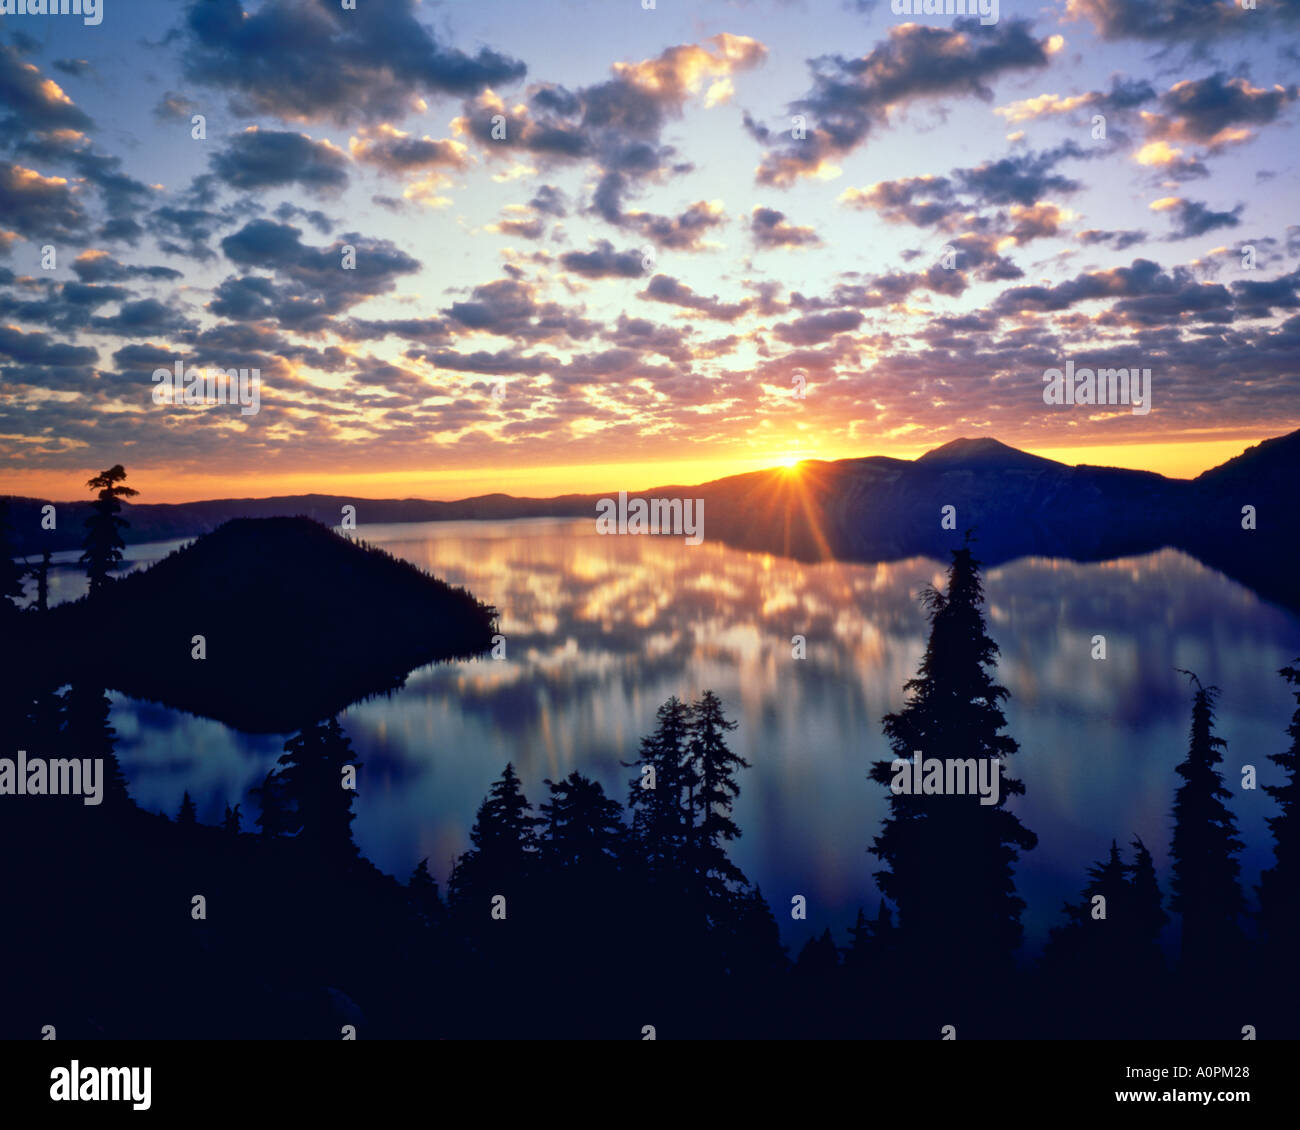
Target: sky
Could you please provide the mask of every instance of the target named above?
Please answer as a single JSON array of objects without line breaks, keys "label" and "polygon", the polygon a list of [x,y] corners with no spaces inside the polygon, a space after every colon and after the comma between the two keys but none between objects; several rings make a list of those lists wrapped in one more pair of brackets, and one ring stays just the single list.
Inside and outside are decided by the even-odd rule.
[{"label": "sky", "polygon": [[[805,458],[913,457],[959,436],[987,436],[1064,462],[1136,467],[1189,478],[1265,438],[1300,428],[1300,219],[1296,213],[1300,0],[1059,0],[1041,5],[1002,0],[996,18],[893,11],[889,0],[599,0],[356,0],[102,0],[97,24],[75,14],[0,14],[0,492],[60,499],[84,497],[89,476],[122,462],[143,503],[314,492],[374,497],[456,498],[497,491],[529,496],[692,483]],[[1149,408],[1044,402],[1044,372],[1067,365],[1151,370]],[[257,370],[258,408],[157,403],[157,369]]]}]

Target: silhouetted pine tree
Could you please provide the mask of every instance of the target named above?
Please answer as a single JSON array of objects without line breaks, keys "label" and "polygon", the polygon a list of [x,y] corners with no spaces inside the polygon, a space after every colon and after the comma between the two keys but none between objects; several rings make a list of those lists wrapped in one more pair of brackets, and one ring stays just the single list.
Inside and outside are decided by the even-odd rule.
[{"label": "silhouetted pine tree", "polygon": [[733,886],[747,886],[745,875],[728,857],[726,843],[739,837],[741,832],[731,817],[732,805],[740,790],[735,778],[738,768],[749,768],[749,763],[729,749],[725,736],[739,725],[725,717],[720,699],[710,689],[691,707],[688,748],[689,764],[695,781],[689,801],[695,816],[688,843],[687,855],[694,877],[700,885],[710,919],[715,922],[726,916],[734,893]]},{"label": "silhouetted pine tree", "polygon": [[621,808],[617,801],[607,797],[598,783],[574,771],[561,782],[544,781],[550,790],[550,799],[539,807],[542,829],[539,842],[539,858],[543,872],[551,876],[581,874],[584,883],[596,884],[605,880],[612,881],[624,852],[627,832],[621,820]]},{"label": "silhouetted pine tree", "polygon": [[30,690],[22,699],[25,719],[24,731],[16,743],[16,748],[25,748],[31,756],[57,756],[64,745],[59,731],[63,723],[63,701],[54,689],[47,686],[39,686]]},{"label": "silhouetted pine tree", "polygon": [[594,978],[614,973],[627,959],[623,930],[628,921],[629,891],[620,866],[626,850],[627,831],[622,822],[620,804],[606,795],[598,783],[575,772],[560,782],[545,781],[551,795],[540,807],[537,876],[530,884],[529,900],[545,908],[546,935],[532,943],[533,952],[554,974],[561,997],[578,993]]},{"label": "silhouetted pine tree", "polygon": [[110,723],[111,703],[103,688],[90,686],[84,682],[73,682],[64,693],[62,702],[63,724],[62,743],[65,757],[103,758],[103,810],[121,815],[131,804],[124,777],[115,753],[116,732]]},{"label": "silhouetted pine tree", "polygon": [[0,615],[7,615],[17,612],[24,592],[23,580],[25,569],[16,559],[16,545],[9,515],[9,504],[7,499],[0,499]]},{"label": "silhouetted pine tree", "polygon": [[[1012,868],[1022,850],[1032,849],[1038,840],[1005,806],[1009,797],[1024,793],[1023,784],[1008,775],[1000,762],[1017,752],[1017,742],[1001,732],[1006,722],[1000,705],[1009,693],[991,677],[998,649],[985,630],[979,563],[973,555],[968,543],[952,553],[946,594],[929,587],[922,595],[932,627],[918,676],[907,683],[908,700],[901,711],[884,717],[884,730],[898,759],[909,760],[918,749],[928,759],[993,760],[999,777],[997,804],[983,805],[979,795],[911,795],[890,793],[888,818],[870,850],[887,865],[875,875],[882,892],[897,906],[901,948],[934,970],[982,969],[987,975],[996,963],[1006,969],[1021,938],[1023,901],[1016,895]],[[872,766],[870,778],[888,787],[894,776],[891,761],[881,761]]]},{"label": "silhouetted pine tree", "polygon": [[886,902],[882,899],[879,905],[877,916],[870,924],[870,959],[877,967],[886,968],[893,959],[897,951],[897,928],[893,922],[891,912]]},{"label": "silhouetted pine tree", "polygon": [[690,708],[674,696],[658,708],[656,730],[641,740],[639,759],[632,764],[639,772],[630,784],[628,805],[639,863],[651,880],[663,879],[681,869],[691,815],[685,804],[687,746],[690,736]]},{"label": "silhouetted pine tree", "polygon": [[327,859],[346,861],[356,857],[357,849],[351,835],[352,805],[357,791],[345,787],[344,767],[359,768],[349,739],[335,717],[308,726],[285,743],[285,752],[278,760],[283,787],[283,797],[293,813],[288,830],[311,853]]},{"label": "silhouetted pine tree", "polygon": [[870,953],[871,929],[863,908],[859,905],[854,926],[849,928],[850,944],[842,950],[844,967],[856,973],[865,972],[869,965]]},{"label": "silhouetted pine tree", "polygon": [[258,798],[261,812],[255,822],[265,837],[276,837],[288,834],[294,824],[293,814],[288,811],[283,778],[273,770],[267,773],[261,785],[251,790],[252,794]]},{"label": "silhouetted pine tree", "polygon": [[1135,851],[1135,860],[1126,869],[1130,877],[1130,910],[1131,920],[1129,932],[1131,948],[1130,960],[1136,974],[1148,975],[1164,969],[1163,957],[1159,945],[1159,935],[1170,919],[1162,906],[1162,899],[1152,857],[1140,837],[1135,837],[1131,845]]},{"label": "silhouetted pine tree", "polygon": [[741,978],[769,978],[784,972],[789,963],[776,920],[759,887],[741,891],[735,898],[733,912],[726,924],[730,931],[725,947],[727,963],[733,974]]},{"label": "silhouetted pine tree", "polygon": [[241,821],[240,804],[237,804],[232,807],[228,803],[224,812],[223,826],[223,830],[230,835],[238,835],[241,830]]},{"label": "silhouetted pine tree", "polygon": [[[1052,967],[1113,977],[1122,967],[1131,948],[1130,941],[1133,931],[1132,892],[1127,876],[1128,869],[1123,861],[1116,841],[1112,840],[1108,858],[1089,867],[1087,871],[1089,881],[1083,889],[1081,901],[1077,903],[1066,902],[1063,907],[1068,924],[1051,929],[1044,955],[1044,962]],[[1096,896],[1101,896],[1105,903],[1093,903]]]},{"label": "silhouetted pine tree", "polygon": [[796,972],[803,978],[814,978],[827,981],[839,967],[839,955],[829,930],[825,929],[823,934],[815,938],[810,938],[801,949],[796,962]]},{"label": "silhouetted pine tree", "polygon": [[1196,685],[1188,757],[1175,770],[1186,782],[1176,791],[1171,855],[1173,868],[1171,908],[1182,914],[1182,950],[1184,969],[1197,975],[1211,964],[1230,960],[1240,941],[1239,918],[1244,909],[1244,900],[1238,878],[1239,864],[1235,857],[1243,848],[1236,834],[1235,820],[1224,802],[1232,797],[1216,769],[1227,743],[1213,733],[1215,687],[1203,687],[1196,675],[1185,671]]},{"label": "silhouetted pine tree", "polygon": [[[1281,808],[1280,814],[1268,818],[1267,822],[1275,841],[1275,864],[1261,874],[1258,892],[1260,903],[1259,923],[1274,952],[1293,957],[1300,948],[1300,807],[1300,783],[1297,779],[1297,770],[1300,766],[1300,708],[1298,704],[1287,731],[1292,740],[1289,750],[1268,756],[1287,776],[1283,785],[1265,785],[1264,789]],[[1292,687],[1295,700],[1300,704],[1300,666],[1286,666],[1279,672]]]},{"label": "silhouetted pine tree", "polygon": [[436,927],[441,925],[445,918],[445,908],[440,896],[437,882],[430,873],[427,856],[415,868],[408,883],[408,890],[411,907],[421,922],[428,927]]},{"label": "silhouetted pine tree", "polygon": [[97,500],[92,504],[92,514],[86,521],[86,536],[79,564],[86,565],[90,595],[94,595],[111,582],[111,573],[121,562],[125,545],[119,532],[129,524],[117,515],[121,512],[121,499],[138,495],[134,489],[121,485],[126,476],[125,468],[118,464],[87,481],[87,487],[98,492]]},{"label": "silhouetted pine tree", "polygon": [[178,825],[193,827],[196,823],[196,810],[195,805],[189,793],[185,790],[177,818]]},{"label": "silhouetted pine tree", "polygon": [[49,573],[51,565],[51,551],[47,549],[43,553],[40,563],[34,570],[37,586],[35,607],[38,612],[48,612],[49,580]]},{"label": "silhouetted pine tree", "polygon": [[520,899],[530,878],[536,873],[537,845],[536,827],[541,819],[533,815],[512,764],[508,763],[502,775],[490,788],[488,796],[479,807],[470,837],[473,848],[458,859],[449,881],[452,900],[458,909],[466,909],[474,922],[487,917],[492,896],[500,894],[507,897],[507,906]]}]

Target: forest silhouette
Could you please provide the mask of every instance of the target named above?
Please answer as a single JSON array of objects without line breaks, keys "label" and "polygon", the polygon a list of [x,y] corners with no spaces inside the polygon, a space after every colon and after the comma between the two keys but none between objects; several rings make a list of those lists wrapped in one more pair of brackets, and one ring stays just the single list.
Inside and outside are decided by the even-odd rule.
[{"label": "forest silhouette", "polygon": [[[0,1037],[29,1038],[51,1023],[63,1038],[338,1038],[350,1025],[360,1038],[644,1038],[649,1027],[657,1038],[938,1038],[947,1025],[961,1038],[1239,1038],[1247,1025],[1267,1039],[1297,1036],[1295,955],[1300,938],[1296,771],[1300,745],[1300,662],[1281,671],[1297,702],[1287,751],[1269,755],[1284,781],[1263,786],[1278,808],[1269,825],[1277,854],[1250,902],[1236,863],[1242,847],[1220,765],[1225,742],[1214,733],[1216,690],[1190,675],[1190,736],[1172,802],[1170,875],[1158,876],[1148,847],[1129,829],[1117,829],[1108,857],[1080,871],[1081,889],[1038,960],[1024,960],[1016,866],[1030,866],[1038,837],[1013,812],[1023,788],[1006,763],[1019,752],[1001,708],[1009,692],[995,681],[998,647],[986,632],[979,563],[969,542],[952,551],[945,587],[921,594],[930,638],[902,708],[881,721],[894,755],[990,760],[1001,784],[994,805],[973,794],[895,794],[888,760],[871,765],[861,788],[886,787],[888,812],[878,829],[863,823],[862,844],[878,863],[873,913],[864,905],[842,945],[825,928],[791,958],[777,927],[800,891],[765,897],[729,856],[746,762],[728,744],[735,724],[714,692],[666,701],[629,761],[625,800],[577,771],[552,782],[534,806],[511,763],[489,789],[443,891],[424,859],[404,883],[382,872],[359,852],[350,827],[365,772],[337,715],[305,718],[258,789],[255,821],[228,803],[221,827],[201,824],[187,792],[174,820],[136,805],[118,764],[107,684],[86,667],[65,684],[39,666],[16,667],[0,686],[0,712],[8,736],[2,757],[104,759],[104,803],[88,807],[79,796],[0,797],[6,991]],[[107,473],[84,564],[102,579],[88,601],[114,600],[121,477]],[[0,571],[0,615],[9,623],[53,617],[43,601],[19,612],[13,579]],[[1172,915],[1180,922],[1180,949],[1168,955],[1158,941]]]}]

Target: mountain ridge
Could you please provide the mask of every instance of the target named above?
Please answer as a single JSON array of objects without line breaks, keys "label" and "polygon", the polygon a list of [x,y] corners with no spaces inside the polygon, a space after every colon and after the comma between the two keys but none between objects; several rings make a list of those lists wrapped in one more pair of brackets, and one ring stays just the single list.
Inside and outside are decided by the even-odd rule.
[{"label": "mountain ridge", "polygon": [[[1174,546],[1290,608],[1300,608],[1300,587],[1292,563],[1300,558],[1294,487],[1300,480],[1300,430],[1262,442],[1194,479],[1172,479],[1151,471],[1060,463],[1022,452],[990,438],[954,440],[913,461],[870,456],[741,473],[690,486],[675,485],[628,492],[630,498],[674,497],[704,499],[704,536],[738,548],[803,560],[882,561],[927,554],[943,562],[969,529],[976,530],[978,556],[990,565],[1034,554],[1091,562]],[[358,524],[485,519],[595,517],[597,500],[617,496],[618,491],[535,499],[497,494],[456,501],[367,499],[329,495],[124,506],[128,542],[182,539],[206,533],[233,517],[305,516],[332,527],[340,524],[344,506],[355,506]],[[59,509],[57,531],[40,531],[40,500],[15,499],[10,506],[21,554],[78,547],[89,502]]]}]

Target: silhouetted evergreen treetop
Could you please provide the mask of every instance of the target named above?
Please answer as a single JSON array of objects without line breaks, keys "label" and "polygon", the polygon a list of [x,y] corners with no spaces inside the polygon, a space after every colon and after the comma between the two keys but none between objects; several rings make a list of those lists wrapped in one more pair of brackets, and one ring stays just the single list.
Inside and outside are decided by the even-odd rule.
[{"label": "silhouetted evergreen treetop", "polygon": [[550,872],[586,871],[591,874],[612,873],[621,861],[626,845],[627,830],[621,821],[622,809],[618,802],[607,797],[598,783],[574,771],[561,782],[544,781],[550,790],[550,799],[539,806],[541,817],[539,847],[542,866]]},{"label": "silhouetted evergreen treetop", "polygon": [[1236,834],[1235,819],[1224,802],[1232,798],[1215,766],[1220,763],[1227,743],[1213,732],[1214,702],[1219,688],[1203,686],[1195,674],[1184,671],[1195,685],[1188,757],[1174,769],[1185,783],[1176,790],[1171,855],[1173,866],[1171,908],[1182,914],[1182,945],[1184,962],[1196,967],[1229,956],[1241,939],[1238,920],[1245,906],[1239,879],[1239,861],[1235,858],[1244,846]]},{"label": "silhouetted evergreen treetop", "polygon": [[686,801],[687,784],[691,778],[686,765],[691,721],[690,708],[675,695],[657,709],[655,730],[641,740],[638,760],[632,764],[640,772],[630,783],[628,805],[632,818],[632,834],[637,842],[640,861],[650,876],[680,868],[692,816]]},{"label": "silhouetted evergreen treetop", "polygon": [[859,906],[856,913],[855,924],[848,929],[850,944],[842,950],[845,967],[860,969],[865,969],[869,961],[869,950],[871,931],[863,907]]},{"label": "silhouetted evergreen treetop", "polygon": [[1087,868],[1088,883],[1083,887],[1081,902],[1063,904],[1068,925],[1051,929],[1045,959],[1050,964],[1064,961],[1076,964],[1082,960],[1113,975],[1128,958],[1134,947],[1134,906],[1133,889],[1128,877],[1129,867],[1124,863],[1116,841],[1112,840],[1107,858]]},{"label": "silhouetted evergreen treetop", "polygon": [[24,592],[23,578],[25,570],[16,560],[17,548],[10,519],[8,499],[0,499],[0,616],[7,616],[17,611]]},{"label": "silhouetted evergreen treetop", "polygon": [[177,824],[193,827],[197,822],[195,805],[189,793],[185,790],[177,817]]},{"label": "silhouetted evergreen treetop", "polygon": [[429,871],[427,856],[415,868],[408,883],[409,896],[413,910],[424,924],[431,927],[441,924],[445,917],[445,907],[440,896],[437,882]]},{"label": "silhouetted evergreen treetop", "polygon": [[62,695],[63,729],[61,739],[65,757],[101,758],[103,762],[103,808],[120,813],[133,807],[115,750],[117,733],[111,723],[111,702],[102,687],[83,680],[73,682]]},{"label": "silhouetted evergreen treetop", "polygon": [[49,574],[51,566],[51,551],[47,549],[42,554],[39,564],[32,569],[36,582],[36,591],[33,608],[37,611],[43,613],[48,611],[49,605]]},{"label": "silhouetted evergreen treetop", "polygon": [[87,480],[87,487],[98,492],[91,514],[85,521],[86,535],[79,563],[86,566],[91,598],[101,591],[112,581],[111,572],[121,564],[125,547],[120,531],[128,526],[128,522],[118,516],[121,510],[121,499],[135,496],[140,492],[123,485],[127,473],[120,463]]},{"label": "silhouetted evergreen treetop", "polygon": [[1268,818],[1267,823],[1275,842],[1275,864],[1262,872],[1258,889],[1260,904],[1259,922],[1267,938],[1281,951],[1293,955],[1300,947],[1300,810],[1300,782],[1296,776],[1300,764],[1300,658],[1293,665],[1284,667],[1279,672],[1292,689],[1297,706],[1286,731],[1292,739],[1288,750],[1268,756],[1286,775],[1282,785],[1265,785],[1264,790],[1279,806],[1281,812]]},{"label": "silhouetted evergreen treetop", "polygon": [[735,776],[738,770],[750,764],[728,747],[725,736],[739,724],[726,718],[721,701],[713,691],[707,689],[692,707],[689,715],[687,753],[690,775],[687,782],[688,803],[695,817],[687,833],[687,858],[696,877],[702,883],[704,896],[712,903],[726,900],[735,885],[747,885],[745,875],[731,860],[726,851],[726,842],[740,837],[740,830],[731,817],[732,803],[741,790]]},{"label": "silhouetted evergreen treetop", "polygon": [[357,855],[350,826],[355,817],[351,807],[357,790],[345,786],[345,768],[360,769],[361,763],[355,760],[350,740],[335,717],[307,726],[285,742],[285,752],[278,760],[283,799],[290,814],[285,831],[313,849],[329,857],[344,858]]},{"label": "silhouetted evergreen treetop", "polygon": [[[918,957],[927,953],[941,961],[960,952],[964,960],[1009,962],[1023,934],[1020,919],[1025,903],[1015,893],[1013,866],[1022,851],[1032,849],[1038,840],[1005,805],[1009,797],[1024,793],[1024,784],[1008,775],[1003,762],[1019,749],[1014,739],[1002,732],[1006,721],[1000,705],[1009,692],[994,681],[992,670],[999,650],[986,631],[982,610],[983,587],[969,542],[952,552],[946,593],[930,588],[921,595],[932,627],[917,676],[906,683],[907,700],[901,711],[884,716],[883,728],[897,759],[909,761],[917,750],[927,759],[990,763],[998,782],[996,803],[984,805],[978,791],[921,794],[889,792],[889,812],[870,850],[887,865],[874,875],[882,893],[898,907],[901,944]],[[888,787],[895,778],[893,761],[879,761],[870,769],[870,779]]]},{"label": "silhouetted evergreen treetop", "polygon": [[223,830],[229,835],[238,835],[241,830],[241,821],[240,804],[236,803],[232,808],[228,803],[225,809],[223,821]]},{"label": "silhouetted evergreen treetop", "polygon": [[462,904],[520,890],[535,872],[538,855],[537,826],[543,821],[533,814],[512,763],[507,763],[501,777],[491,785],[488,795],[479,807],[470,835],[472,848],[458,859],[449,882],[453,901]]},{"label": "silhouetted evergreen treetop", "polygon": [[1148,947],[1159,957],[1157,946],[1160,933],[1169,920],[1168,914],[1164,911],[1153,859],[1140,837],[1136,836],[1131,844],[1135,852],[1134,862],[1126,867],[1129,877],[1131,897],[1132,931],[1135,945],[1139,948]]},{"label": "silhouetted evergreen treetop", "polygon": [[742,890],[734,899],[732,911],[726,922],[731,936],[726,940],[725,949],[731,970],[742,975],[768,976],[784,972],[789,965],[785,946],[781,943],[779,927],[770,907],[758,887]]},{"label": "silhouetted evergreen treetop", "polygon": [[285,779],[273,769],[267,773],[261,785],[251,790],[254,796],[258,797],[261,808],[259,816],[255,822],[264,836],[275,837],[288,834],[294,824],[294,815],[288,811],[288,806],[285,797]]},{"label": "silhouetted evergreen treetop", "polygon": [[796,962],[796,969],[802,975],[821,977],[826,977],[834,973],[839,968],[839,955],[829,930],[825,929],[821,935],[808,940],[802,948]]}]

